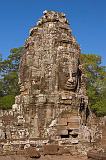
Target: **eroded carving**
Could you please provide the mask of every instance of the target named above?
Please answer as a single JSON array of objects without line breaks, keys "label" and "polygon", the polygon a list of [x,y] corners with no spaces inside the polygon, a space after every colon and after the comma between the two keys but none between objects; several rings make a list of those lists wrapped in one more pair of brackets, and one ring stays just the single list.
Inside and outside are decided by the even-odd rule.
[{"label": "eroded carving", "polygon": [[[27,144],[30,145],[41,146],[46,142],[50,141],[54,141],[59,144],[63,145],[68,144],[68,145],[77,144],[81,145],[83,141],[91,143],[95,140],[94,136],[96,131],[96,127],[89,127],[90,119],[90,111],[88,105],[88,98],[86,95],[86,78],[85,78],[82,65],[80,63],[80,48],[76,40],[73,36],[67,20],[66,19],[64,14],[52,11],[46,11],[43,16],[37,24],[37,26],[33,27],[30,31],[30,36],[26,41],[20,63],[19,71],[19,75],[20,95],[15,97],[15,103],[13,106],[11,111],[1,111],[0,114],[1,119],[0,124],[0,140],[5,139],[4,146],[4,151],[12,148],[9,146],[18,145],[19,149],[21,144],[26,148]],[[92,140],[88,139],[92,135]],[[85,131],[85,134],[82,132]]]}]

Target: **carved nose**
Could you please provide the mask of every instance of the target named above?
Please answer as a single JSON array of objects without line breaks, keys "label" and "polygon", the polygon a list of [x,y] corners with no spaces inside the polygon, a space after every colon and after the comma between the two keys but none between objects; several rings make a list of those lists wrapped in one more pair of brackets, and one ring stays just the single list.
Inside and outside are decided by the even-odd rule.
[{"label": "carved nose", "polygon": [[66,84],[66,87],[69,89],[71,89],[72,85],[74,84],[74,82],[72,78],[69,78]]},{"label": "carved nose", "polygon": [[68,81],[69,83],[73,83],[73,81],[74,83],[73,78],[69,78]]}]

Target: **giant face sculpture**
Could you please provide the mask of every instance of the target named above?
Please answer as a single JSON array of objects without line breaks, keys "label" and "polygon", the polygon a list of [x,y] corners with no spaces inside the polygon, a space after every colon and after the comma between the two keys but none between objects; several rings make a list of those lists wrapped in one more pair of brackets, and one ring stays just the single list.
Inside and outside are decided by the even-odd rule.
[{"label": "giant face sculpture", "polygon": [[66,57],[61,58],[59,64],[59,89],[72,91],[76,91],[78,82],[78,62],[75,61],[78,61],[74,58],[71,58],[66,56]]}]

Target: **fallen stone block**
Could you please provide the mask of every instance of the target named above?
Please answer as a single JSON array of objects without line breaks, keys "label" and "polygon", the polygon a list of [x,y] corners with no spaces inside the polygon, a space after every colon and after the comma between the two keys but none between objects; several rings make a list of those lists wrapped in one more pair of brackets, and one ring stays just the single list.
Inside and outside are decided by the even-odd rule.
[{"label": "fallen stone block", "polygon": [[71,152],[70,148],[66,147],[64,147],[60,146],[59,149],[58,154],[61,155],[66,154],[70,154],[71,156]]},{"label": "fallen stone block", "polygon": [[44,155],[57,155],[58,154],[59,146],[54,144],[50,144],[48,145],[44,145],[43,147],[43,151]]},{"label": "fallen stone block", "polygon": [[102,152],[92,151],[88,151],[87,156],[88,158],[92,158],[94,160],[106,160],[106,152]]},{"label": "fallen stone block", "polygon": [[39,150],[38,152],[35,147],[30,147],[25,149],[27,155],[31,158],[40,158],[41,154],[40,156]]},{"label": "fallen stone block", "polygon": [[26,155],[26,151],[24,149],[22,150],[17,150],[16,154],[19,155]]}]

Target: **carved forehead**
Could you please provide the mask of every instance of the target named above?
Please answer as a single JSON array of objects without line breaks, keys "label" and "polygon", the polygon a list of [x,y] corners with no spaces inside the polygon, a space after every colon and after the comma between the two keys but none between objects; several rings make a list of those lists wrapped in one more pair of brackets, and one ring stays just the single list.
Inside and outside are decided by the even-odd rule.
[{"label": "carved forehead", "polygon": [[74,57],[74,58],[67,55],[65,56],[60,58],[59,63],[60,68],[62,72],[65,72],[68,73],[66,72],[71,73],[77,73],[78,69],[78,59]]},{"label": "carved forehead", "polygon": [[70,57],[66,55],[66,56],[60,58],[59,62],[61,63],[59,64],[69,65],[70,67],[70,65],[78,67],[78,59],[74,57]]}]

